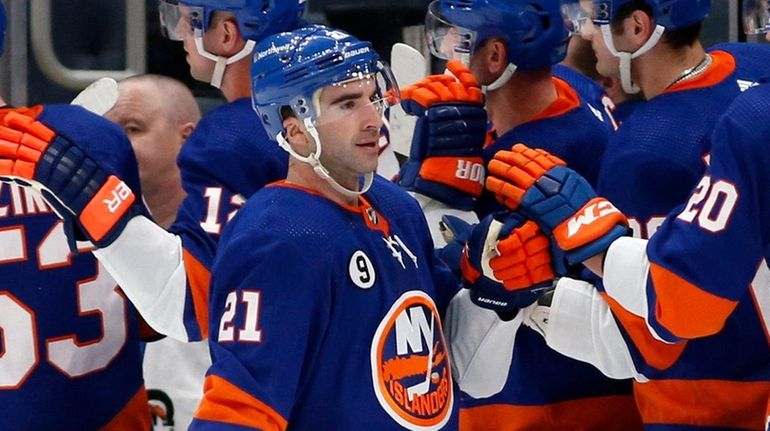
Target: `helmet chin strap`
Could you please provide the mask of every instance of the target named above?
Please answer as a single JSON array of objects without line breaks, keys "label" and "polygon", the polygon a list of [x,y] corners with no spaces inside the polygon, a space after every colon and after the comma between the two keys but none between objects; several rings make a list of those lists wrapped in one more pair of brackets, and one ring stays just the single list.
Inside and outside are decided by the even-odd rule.
[{"label": "helmet chin strap", "polygon": [[[513,63],[509,63],[502,74],[494,81],[490,85],[481,85],[482,92],[486,95],[490,91],[494,91],[504,86],[510,80],[517,69],[517,65]],[[470,62],[471,56],[469,53],[461,53],[457,52],[456,54],[459,59],[464,63],[466,67],[470,68],[471,60]],[[452,75],[452,73],[447,69],[444,74]]]},{"label": "helmet chin strap", "polygon": [[217,88],[221,87],[222,81],[226,66],[236,62],[251,54],[255,46],[256,42],[251,40],[247,41],[243,49],[231,57],[224,57],[212,54],[205,50],[203,46],[202,34],[196,34],[194,38],[196,48],[199,54],[205,58],[214,62],[215,62],[215,68],[210,83],[213,86]]},{"label": "helmet chin strap", "polygon": [[364,175],[364,182],[361,190],[354,190],[348,189],[340,184],[333,178],[328,170],[322,164],[320,160],[322,149],[321,142],[317,131],[310,118],[305,118],[304,123],[306,129],[311,135],[316,143],[316,150],[307,156],[302,156],[293,149],[281,132],[276,136],[276,140],[283,149],[296,159],[302,162],[309,164],[317,175],[331,185],[332,188],[338,192],[350,197],[357,197],[367,192],[370,188],[374,179],[374,171]]},{"label": "helmet chin strap", "polygon": [[513,75],[517,71],[517,67],[514,63],[509,63],[503,73],[494,81],[490,84],[482,87],[483,94],[486,94],[491,91],[494,91],[502,87],[509,82]]},{"label": "helmet chin strap", "polygon": [[602,36],[609,52],[620,60],[619,67],[621,82],[624,91],[628,94],[638,94],[642,89],[632,81],[631,74],[631,60],[644,54],[653,48],[659,41],[665,32],[665,28],[658,24],[649,39],[639,49],[632,53],[618,51],[615,46],[610,26],[608,23],[600,26],[602,32]]}]

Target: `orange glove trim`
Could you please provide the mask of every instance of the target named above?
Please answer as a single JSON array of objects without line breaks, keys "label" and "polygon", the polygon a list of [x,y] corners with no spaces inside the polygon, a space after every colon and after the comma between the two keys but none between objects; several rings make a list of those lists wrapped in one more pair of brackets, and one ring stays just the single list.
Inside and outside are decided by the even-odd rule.
[{"label": "orange glove trim", "polygon": [[553,232],[553,236],[560,248],[564,250],[572,250],[592,242],[603,236],[616,225],[629,226],[626,218],[613,204],[600,196],[589,201],[574,215],[557,226]]},{"label": "orange glove trim", "polygon": [[91,201],[87,204],[79,218],[83,226],[93,238],[97,241],[101,240],[112,228],[115,224],[129,209],[135,200],[135,196],[128,186],[121,179],[111,175]]},{"label": "orange glove trim", "polygon": [[483,190],[484,175],[483,162],[482,158],[478,157],[461,158],[455,157],[433,157],[425,160],[420,168],[419,174],[423,179],[440,183],[469,194],[479,198]]}]

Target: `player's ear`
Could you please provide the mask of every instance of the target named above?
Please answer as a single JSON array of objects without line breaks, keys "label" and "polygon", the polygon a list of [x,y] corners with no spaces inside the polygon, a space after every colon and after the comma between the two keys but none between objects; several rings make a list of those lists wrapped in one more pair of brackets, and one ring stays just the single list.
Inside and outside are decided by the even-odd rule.
[{"label": "player's ear", "polygon": [[179,131],[181,135],[183,140],[186,140],[195,128],[195,124],[191,122],[187,122],[179,127]]},{"label": "player's ear", "polygon": [[623,25],[624,34],[627,34],[631,39],[631,41],[637,48],[642,46],[651,36],[655,28],[655,24],[653,18],[645,12],[641,10],[635,10],[628,18],[624,20]]},{"label": "player's ear", "polygon": [[494,76],[498,76],[508,67],[507,51],[507,47],[503,40],[497,38],[493,38],[487,42],[487,46],[486,55],[487,59],[486,64],[489,72]]},{"label": "player's ear", "polygon": [[284,119],[283,122],[285,136],[290,145],[300,154],[304,154],[308,153],[310,140],[307,132],[304,126],[300,120],[292,116]]},{"label": "player's ear", "polygon": [[242,49],[246,42],[241,37],[240,32],[235,17],[228,13],[220,12],[215,12],[212,19],[216,20],[211,27],[216,27],[218,42],[221,46],[223,51],[223,55],[228,56],[236,54]]}]

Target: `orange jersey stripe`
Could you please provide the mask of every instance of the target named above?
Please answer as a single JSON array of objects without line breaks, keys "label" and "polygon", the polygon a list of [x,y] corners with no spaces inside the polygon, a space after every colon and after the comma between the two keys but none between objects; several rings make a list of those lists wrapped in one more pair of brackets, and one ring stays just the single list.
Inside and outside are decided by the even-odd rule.
[{"label": "orange jersey stripe", "polygon": [[511,431],[536,430],[543,431],[570,430],[627,431],[642,430],[642,423],[632,396],[619,395],[581,399],[555,403],[543,406],[523,406],[499,404],[462,409],[460,411],[460,430]]},{"label": "orange jersey stripe", "polygon": [[664,327],[677,337],[688,339],[716,334],[722,329],[726,320],[736,307],[738,303],[712,294],[701,289],[670,271],[651,262],[650,267],[650,274],[657,297],[655,308],[655,318]]},{"label": "orange jersey stripe", "polygon": [[611,297],[605,293],[600,293],[608,304],[613,314],[618,320],[624,328],[643,357],[647,364],[655,368],[662,370],[670,367],[677,361],[686,346],[686,341],[673,344],[664,343],[654,338],[650,332],[644,319],[629,312]]},{"label": "orange jersey stripe", "polygon": [[[770,392],[770,382],[744,382],[717,380],[662,380],[633,384],[639,410],[645,424],[667,424],[721,427],[733,429],[764,430],[764,414]],[[729,406],[730,415],[725,415],[725,406]]]},{"label": "orange jersey stripe", "polygon": [[580,99],[576,91],[565,81],[556,77],[552,77],[552,81],[554,84],[557,94],[557,99],[553,102],[543,111],[530,120],[530,122],[560,116],[580,106]]},{"label": "orange jersey stripe", "polygon": [[198,322],[202,339],[208,338],[208,322],[209,312],[208,308],[210,281],[210,271],[188,251],[183,249],[183,256],[187,278],[193,302],[196,321]]},{"label": "orange jersey stripe", "polygon": [[120,412],[106,425],[99,430],[102,431],[138,431],[149,430],[152,428],[150,411],[148,405],[147,391],[143,385]]},{"label": "orange jersey stripe", "polygon": [[224,379],[214,375],[208,375],[204,383],[204,398],[194,415],[195,419],[246,426],[265,431],[285,431],[288,425],[288,421],[270,407]]},{"label": "orange jersey stripe", "polygon": [[665,90],[665,94],[679,91],[691,90],[709,87],[720,83],[736,70],[736,61],[729,53],[722,51],[714,51],[710,53],[713,60],[707,71],[699,76],[692,79],[688,79],[676,84]]}]

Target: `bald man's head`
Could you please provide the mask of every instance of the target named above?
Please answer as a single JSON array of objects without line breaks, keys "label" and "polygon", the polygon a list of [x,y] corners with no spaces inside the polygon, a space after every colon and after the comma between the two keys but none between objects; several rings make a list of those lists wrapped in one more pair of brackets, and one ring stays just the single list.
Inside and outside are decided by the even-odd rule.
[{"label": "bald man's head", "polygon": [[[119,82],[119,96],[115,105],[104,116],[122,127],[131,142],[137,157],[144,196],[151,210],[159,223],[164,224],[165,220],[160,220],[170,216],[161,206],[165,207],[181,193],[181,182],[176,160],[184,141],[190,134],[201,116],[198,105],[189,89],[182,83],[174,79],[158,75],[138,75]],[[168,223],[174,220],[172,216]]]}]

